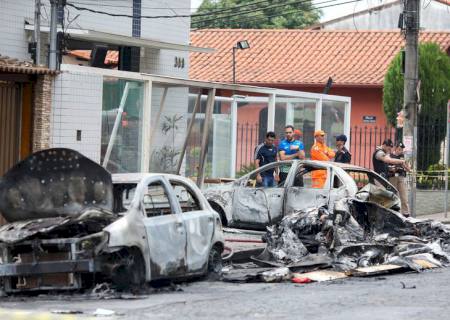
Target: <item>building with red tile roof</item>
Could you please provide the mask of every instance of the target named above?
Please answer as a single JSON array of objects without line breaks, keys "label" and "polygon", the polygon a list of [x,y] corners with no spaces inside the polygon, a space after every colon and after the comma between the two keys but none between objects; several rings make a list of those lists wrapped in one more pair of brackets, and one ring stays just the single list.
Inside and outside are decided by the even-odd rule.
[{"label": "building with red tile roof", "polygon": [[[216,52],[209,54],[191,53],[189,75],[190,79],[224,82],[232,82],[232,48],[239,40],[248,40],[250,49],[236,51],[236,83],[315,92],[322,92],[330,76],[334,80],[329,94],[348,96],[352,97],[351,125],[386,126],[386,119],[382,110],[382,92],[384,76],[393,58],[404,46],[404,36],[398,31],[289,30],[203,29],[191,32],[191,45],[215,48]],[[435,42],[445,51],[450,54],[450,32],[421,32],[420,42]],[[363,119],[371,119],[370,123],[365,124]]]}]

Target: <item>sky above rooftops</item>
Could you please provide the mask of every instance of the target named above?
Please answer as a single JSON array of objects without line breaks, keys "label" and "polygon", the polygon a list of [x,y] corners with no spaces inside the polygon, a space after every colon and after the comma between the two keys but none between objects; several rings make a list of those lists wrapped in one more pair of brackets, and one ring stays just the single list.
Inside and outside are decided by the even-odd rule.
[{"label": "sky above rooftops", "polygon": [[[357,12],[375,6],[380,5],[384,3],[392,2],[392,0],[382,1],[384,0],[364,0],[354,3],[345,4],[322,9],[322,16],[320,20],[322,22],[326,21]],[[191,0],[191,8],[198,8],[203,0]],[[324,3],[324,0],[313,0],[313,2],[316,6],[320,6],[320,3]],[[337,0],[336,3],[343,2],[348,2],[348,0]]]}]

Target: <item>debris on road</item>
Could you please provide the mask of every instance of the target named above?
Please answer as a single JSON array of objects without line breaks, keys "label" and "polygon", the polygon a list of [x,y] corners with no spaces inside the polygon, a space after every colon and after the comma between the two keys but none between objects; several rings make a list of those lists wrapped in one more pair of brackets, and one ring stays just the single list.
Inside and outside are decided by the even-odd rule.
[{"label": "debris on road", "polygon": [[94,316],[99,317],[106,317],[115,315],[116,313],[115,311],[106,309],[98,308],[93,312],[93,314]]},{"label": "debris on road", "polygon": [[358,268],[346,271],[345,274],[349,276],[359,277],[363,277],[379,275],[383,274],[392,273],[404,269],[402,266],[389,264],[382,264],[384,265],[379,265],[367,267]]},{"label": "debris on road", "polygon": [[[249,269],[245,279],[250,282],[258,280],[268,282],[290,280],[297,283],[306,283],[308,279],[312,281],[325,281],[355,277],[364,277],[408,271],[420,271],[449,265],[450,259],[450,228],[438,222],[403,217],[400,213],[373,202],[354,198],[343,198],[335,203],[334,210],[330,212],[324,207],[302,210],[283,218],[281,222],[268,228],[264,238],[267,243],[265,250],[258,256],[251,259],[259,266],[277,268],[272,271]],[[292,271],[283,277],[264,277],[268,274],[278,274],[284,267]],[[227,282],[234,277],[233,271],[226,275]]]},{"label": "debris on road", "polygon": [[285,217],[279,224],[268,228],[266,236],[267,248],[257,259],[264,261],[275,262],[292,267],[303,261],[310,261],[312,257],[325,256],[331,258],[331,265],[334,269],[344,271],[365,267],[387,264],[391,264],[419,271],[423,269],[447,264],[450,260],[447,253],[450,249],[450,229],[440,223],[433,221],[425,221],[404,217],[396,211],[388,209],[377,204],[356,199],[344,198],[337,203],[333,212],[329,212],[324,208],[315,208],[297,212],[290,216]]},{"label": "debris on road", "polygon": [[314,271],[305,273],[293,273],[293,279],[297,278],[306,278],[311,280],[312,281],[319,282],[328,281],[346,278],[349,276],[344,273],[345,272],[341,272],[330,270],[316,270],[318,271]]},{"label": "debris on road", "polygon": [[261,279],[265,282],[279,282],[291,279],[292,275],[290,269],[285,267],[283,268],[279,268],[262,272],[261,275]]},{"label": "debris on road", "polygon": [[61,314],[65,315],[70,314],[83,314],[83,311],[77,310],[52,310],[51,313],[54,314]]},{"label": "debris on road", "polygon": [[402,289],[416,289],[416,286],[414,285],[410,286],[406,286],[406,285],[405,283],[401,281],[400,283],[402,284]]}]

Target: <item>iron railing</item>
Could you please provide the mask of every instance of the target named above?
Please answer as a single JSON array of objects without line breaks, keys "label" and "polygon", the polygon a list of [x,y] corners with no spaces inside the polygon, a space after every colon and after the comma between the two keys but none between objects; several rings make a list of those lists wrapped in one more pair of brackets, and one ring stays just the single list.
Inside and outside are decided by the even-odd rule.
[{"label": "iron railing", "polygon": [[[418,126],[418,133],[419,137],[417,143],[418,150],[417,157],[417,184],[418,188],[427,189],[442,189],[445,182],[445,168],[442,164],[446,149],[446,143],[445,138],[446,128],[445,124],[441,125],[432,124],[427,126],[423,125]],[[352,156],[352,164],[368,168],[373,170],[372,156],[377,146],[381,145],[385,139],[391,139],[395,144],[402,136],[401,130],[388,126],[383,127],[353,126],[350,129],[349,143],[347,145]],[[242,171],[249,171],[254,163],[254,153],[256,146],[261,142],[259,123],[237,123],[237,144],[236,148],[237,158],[237,172]]]}]

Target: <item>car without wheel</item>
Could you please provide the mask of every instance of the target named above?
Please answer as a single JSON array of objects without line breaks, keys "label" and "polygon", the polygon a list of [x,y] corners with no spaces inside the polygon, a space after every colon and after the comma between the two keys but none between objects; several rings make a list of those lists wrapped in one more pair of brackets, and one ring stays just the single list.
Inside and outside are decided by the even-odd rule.
[{"label": "car without wheel", "polygon": [[[307,208],[325,206],[332,210],[335,202],[345,197],[357,197],[362,200],[375,202],[385,207],[398,210],[400,203],[397,190],[385,179],[371,170],[353,165],[329,162],[306,160],[288,160],[265,165],[234,181],[229,183],[212,186],[204,190],[204,194],[211,205],[221,216],[223,226],[264,230],[267,226],[278,222],[285,216]],[[257,174],[262,175],[266,172],[288,172],[287,177],[283,181],[278,180],[274,187],[263,187],[257,183]],[[326,180],[322,185],[312,184],[319,171],[322,178],[326,173]]]},{"label": "car without wheel", "polygon": [[220,274],[222,267],[221,255],[224,248],[224,242],[220,217],[211,207],[195,184],[186,178],[168,174],[111,174],[94,162],[74,150],[58,148],[41,151],[32,155],[8,171],[0,181],[0,211],[9,223],[0,227],[0,282],[5,293],[46,290],[78,289],[91,287],[100,282],[111,282],[116,288],[127,289],[138,287],[146,282],[163,279],[182,279],[201,276],[211,272]]}]

